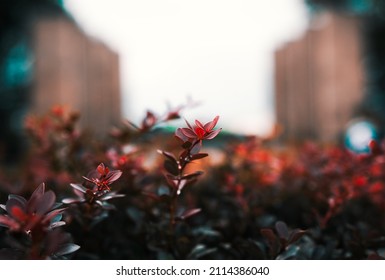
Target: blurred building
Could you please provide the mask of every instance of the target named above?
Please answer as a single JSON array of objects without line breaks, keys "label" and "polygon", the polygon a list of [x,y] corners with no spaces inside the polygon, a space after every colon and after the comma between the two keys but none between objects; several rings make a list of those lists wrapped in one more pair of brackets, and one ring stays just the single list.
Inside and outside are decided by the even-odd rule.
[{"label": "blurred building", "polygon": [[37,20],[32,31],[32,50],[34,58],[32,92],[31,91],[29,111],[33,113],[42,114],[48,111],[53,105],[61,105],[80,112],[80,124],[82,129],[90,130],[98,136],[105,136],[113,124],[119,123],[122,117],[121,113],[119,67],[119,59],[118,54],[104,44],[90,37],[83,31],[69,18],[61,16],[43,17]]},{"label": "blurred building", "polygon": [[309,28],[302,37],[283,46],[275,54],[275,94],[277,123],[283,128],[281,137],[283,141],[296,142],[308,139],[326,142],[334,142],[339,140],[346,126],[356,113],[364,97],[365,73],[362,58],[361,21],[359,17],[344,14],[330,13],[323,13],[314,18]]}]

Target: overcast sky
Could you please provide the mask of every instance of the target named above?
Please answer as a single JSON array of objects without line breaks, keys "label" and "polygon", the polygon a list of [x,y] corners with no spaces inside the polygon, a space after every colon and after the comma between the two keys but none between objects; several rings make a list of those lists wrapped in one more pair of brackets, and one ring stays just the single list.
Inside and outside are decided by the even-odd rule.
[{"label": "overcast sky", "polygon": [[103,41],[120,54],[123,101],[122,107],[126,118],[137,121],[145,114],[147,108],[159,113],[165,112],[168,104],[176,106],[185,101],[189,97],[202,103],[193,109],[186,110],[183,115],[192,122],[196,117],[205,122],[220,114],[219,126],[235,132],[258,134],[267,134],[274,122],[273,77],[273,51],[285,42],[297,38],[307,26],[307,13],[302,0],[80,0],[65,0],[66,6],[80,25],[91,35]]}]

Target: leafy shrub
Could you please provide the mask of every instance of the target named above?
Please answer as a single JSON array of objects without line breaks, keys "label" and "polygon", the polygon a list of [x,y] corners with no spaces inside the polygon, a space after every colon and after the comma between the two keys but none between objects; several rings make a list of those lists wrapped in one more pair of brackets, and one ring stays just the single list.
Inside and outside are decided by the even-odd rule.
[{"label": "leafy shrub", "polygon": [[[27,130],[31,138],[30,150],[16,172],[5,167],[0,175],[0,202],[4,202],[0,216],[0,258],[36,259],[59,258],[86,259],[379,259],[384,257],[385,241],[385,153],[384,144],[371,142],[371,154],[358,155],[338,146],[325,146],[309,143],[296,147],[279,147],[268,139],[244,137],[227,140],[226,135],[216,128],[219,116],[204,124],[197,120],[192,124],[186,121],[186,127],[177,128],[173,136],[158,129],[160,125],[179,118],[184,105],[159,116],[149,110],[139,125],[127,122],[111,130],[110,138],[100,143],[78,130],[76,125],[79,115],[57,107],[43,117],[31,117],[27,119]],[[213,156],[221,158],[214,165]],[[45,184],[52,189],[46,192]]]}]

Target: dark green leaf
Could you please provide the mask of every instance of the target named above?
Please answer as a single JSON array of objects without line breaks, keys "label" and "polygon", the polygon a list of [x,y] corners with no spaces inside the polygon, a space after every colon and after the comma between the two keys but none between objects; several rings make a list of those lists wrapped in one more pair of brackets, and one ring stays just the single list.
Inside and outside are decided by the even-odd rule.
[{"label": "dark green leaf", "polygon": [[158,150],[158,152],[162,154],[171,161],[177,163],[177,161],[175,157],[172,153],[166,151]]},{"label": "dark green leaf", "polygon": [[182,148],[187,149],[189,149],[191,147],[192,143],[188,141],[187,141],[183,143]]},{"label": "dark green leaf", "polygon": [[197,171],[189,174],[187,174],[182,176],[181,179],[186,179],[184,180],[191,179],[192,179],[204,173],[201,171]]},{"label": "dark green leaf", "polygon": [[190,158],[191,160],[195,160],[204,158],[208,156],[208,154],[206,153],[199,153],[192,155]]},{"label": "dark green leaf", "polygon": [[164,162],[164,167],[167,171],[173,175],[177,176],[179,173],[178,166],[176,162],[166,159]]}]

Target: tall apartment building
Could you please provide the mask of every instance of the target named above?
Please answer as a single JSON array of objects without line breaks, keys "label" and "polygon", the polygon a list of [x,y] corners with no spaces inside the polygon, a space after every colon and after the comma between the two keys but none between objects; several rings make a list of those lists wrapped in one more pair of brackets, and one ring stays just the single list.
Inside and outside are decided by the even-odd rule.
[{"label": "tall apartment building", "polygon": [[348,123],[354,115],[356,110],[362,101],[364,93],[364,70],[362,58],[362,51],[360,34],[360,19],[353,16],[330,13],[325,13],[314,19],[310,27],[301,38],[286,44],[275,53],[275,95],[277,123],[283,127],[282,139],[291,142],[297,142],[309,139],[324,142],[334,142],[338,140]]},{"label": "tall apartment building", "polygon": [[88,36],[71,20],[65,17],[43,17],[36,22],[32,32],[32,40],[34,59],[34,75],[31,98],[30,112],[41,114],[48,111],[53,105],[62,105],[80,113],[80,128],[92,130],[97,136],[105,136],[110,129],[112,124],[118,124],[122,119],[121,113],[119,69],[119,59],[118,54],[104,44]]}]

